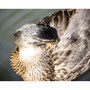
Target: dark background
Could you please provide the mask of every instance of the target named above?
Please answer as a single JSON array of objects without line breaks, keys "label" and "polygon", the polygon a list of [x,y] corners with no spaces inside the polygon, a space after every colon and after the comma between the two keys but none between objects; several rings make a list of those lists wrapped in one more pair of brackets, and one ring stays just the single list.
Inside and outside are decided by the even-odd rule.
[{"label": "dark background", "polygon": [[[25,9],[27,10],[23,9],[19,10],[20,9],[14,10],[16,9],[1,9],[0,12],[0,81],[22,81],[22,80],[12,69],[10,65],[10,55],[12,51],[14,48],[14,44],[13,35],[15,31],[23,25],[29,23],[36,23],[41,19],[49,15],[50,15],[56,11],[59,11],[55,9],[39,9],[41,10],[37,9],[38,10],[32,9]],[[78,78],[74,80],[89,81],[90,79],[90,70],[89,70],[84,74],[79,77],[80,78]]]}]

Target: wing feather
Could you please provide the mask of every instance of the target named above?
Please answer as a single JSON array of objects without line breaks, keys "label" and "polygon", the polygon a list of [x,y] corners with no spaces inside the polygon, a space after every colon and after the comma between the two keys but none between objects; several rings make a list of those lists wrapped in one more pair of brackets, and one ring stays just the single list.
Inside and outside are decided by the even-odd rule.
[{"label": "wing feather", "polygon": [[39,20],[41,21],[37,23],[39,24],[43,24],[47,26],[50,26],[56,29],[58,33],[59,39],[65,31],[69,23],[70,19],[76,12],[76,10],[74,9],[70,9],[72,10],[64,9],[66,10],[62,10],[58,11],[51,15],[46,17],[41,20]]},{"label": "wing feather", "polygon": [[[90,69],[90,35],[89,37],[90,33],[90,18],[87,18],[90,17],[90,10],[88,11],[89,10],[85,11],[87,10],[83,10],[79,12],[72,17],[69,25],[67,29],[63,35],[62,34],[61,39],[57,46],[57,47],[54,48],[52,55],[53,55],[52,60],[54,65],[55,75],[56,73],[55,80],[72,80],[79,76],[83,73],[89,69]],[[58,57],[58,59],[54,59],[57,57]],[[88,17],[85,17],[85,15],[88,16]]]}]

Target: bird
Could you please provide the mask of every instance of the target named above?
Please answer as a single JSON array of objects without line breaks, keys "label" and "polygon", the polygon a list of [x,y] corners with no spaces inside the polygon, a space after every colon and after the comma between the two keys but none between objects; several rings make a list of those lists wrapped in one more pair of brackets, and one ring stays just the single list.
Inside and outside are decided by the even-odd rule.
[{"label": "bird", "polygon": [[58,11],[51,15],[46,17],[35,24],[27,24],[23,26],[16,31],[14,35],[15,38],[14,39],[16,45],[10,57],[10,63],[14,71],[23,78],[24,81],[70,81],[74,79],[79,76],[90,68],[90,51],[89,53],[90,47],[90,40],[89,20],[90,20],[89,16],[90,10],[79,10],[73,9],[69,10],[65,9],[66,10],[62,10]]}]

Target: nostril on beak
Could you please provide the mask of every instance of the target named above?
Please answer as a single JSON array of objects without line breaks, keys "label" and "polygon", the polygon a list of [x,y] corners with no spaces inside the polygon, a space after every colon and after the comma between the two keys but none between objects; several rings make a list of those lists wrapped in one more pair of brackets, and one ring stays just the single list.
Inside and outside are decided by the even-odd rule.
[{"label": "nostril on beak", "polygon": [[20,37],[20,36],[22,32],[20,31],[16,31],[18,32],[14,33],[15,38],[16,37]]}]

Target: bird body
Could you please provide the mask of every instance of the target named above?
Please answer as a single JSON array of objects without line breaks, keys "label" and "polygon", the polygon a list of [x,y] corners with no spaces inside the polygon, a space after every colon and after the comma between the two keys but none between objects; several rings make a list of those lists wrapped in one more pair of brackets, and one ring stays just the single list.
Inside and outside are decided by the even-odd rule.
[{"label": "bird body", "polygon": [[16,31],[15,35],[15,39],[16,47],[12,53],[10,61],[11,61],[11,65],[15,72],[21,76],[24,80],[29,81],[67,81],[72,80],[79,76],[90,68],[90,40],[89,31],[90,33],[89,21],[90,19],[88,15],[89,11],[87,9],[86,11],[82,10],[78,12],[76,12],[76,10],[61,10],[43,19],[37,24],[29,24],[25,25]]},{"label": "bird body", "polygon": [[[83,11],[85,10],[81,10],[81,12],[74,15],[71,19],[71,21],[66,31],[66,33],[65,31],[62,37],[61,35],[61,39],[59,43],[58,43],[56,48],[54,48],[53,53],[51,56],[53,61],[54,67],[55,67],[54,70],[56,71],[55,75],[56,74],[55,78],[57,78],[54,80],[64,80],[62,81],[72,80],[79,76],[83,73],[89,69],[90,69],[90,34],[89,36],[90,29],[89,25],[90,15],[89,17],[90,10],[88,11],[89,10]],[[88,14],[88,18],[87,16]]]}]

